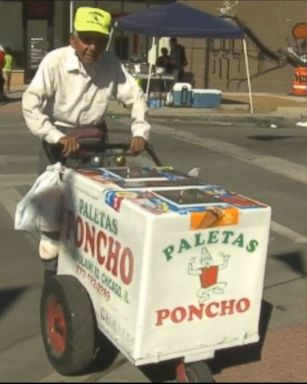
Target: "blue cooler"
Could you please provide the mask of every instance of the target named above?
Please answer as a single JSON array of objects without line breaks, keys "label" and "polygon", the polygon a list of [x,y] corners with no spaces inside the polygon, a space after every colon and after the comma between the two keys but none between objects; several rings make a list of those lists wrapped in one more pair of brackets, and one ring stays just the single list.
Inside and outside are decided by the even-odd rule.
[{"label": "blue cooler", "polygon": [[173,106],[178,107],[191,107],[192,105],[192,85],[188,83],[176,83],[173,87]]},{"label": "blue cooler", "polygon": [[220,106],[221,104],[221,97],[222,93],[220,90],[214,89],[193,89],[193,96],[192,107],[197,108],[216,108]]}]

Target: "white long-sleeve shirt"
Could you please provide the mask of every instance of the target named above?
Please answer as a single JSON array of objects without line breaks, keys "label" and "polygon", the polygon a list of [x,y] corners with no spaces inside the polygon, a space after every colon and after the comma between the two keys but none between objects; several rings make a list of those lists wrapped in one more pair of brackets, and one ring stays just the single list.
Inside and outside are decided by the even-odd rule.
[{"label": "white long-sleeve shirt", "polygon": [[50,52],[43,59],[34,77],[24,93],[22,99],[22,112],[27,125],[31,132],[50,143],[57,143],[64,135],[56,126],[74,127],[99,125],[104,119],[108,104],[113,95],[131,109],[132,122],[131,126],[132,136],[142,136],[147,140],[149,136],[150,126],[146,119],[147,107],[142,89],[138,86],[133,78],[125,69],[116,56],[106,51],[99,61],[85,68],[76,55],[74,50],[70,45]]}]

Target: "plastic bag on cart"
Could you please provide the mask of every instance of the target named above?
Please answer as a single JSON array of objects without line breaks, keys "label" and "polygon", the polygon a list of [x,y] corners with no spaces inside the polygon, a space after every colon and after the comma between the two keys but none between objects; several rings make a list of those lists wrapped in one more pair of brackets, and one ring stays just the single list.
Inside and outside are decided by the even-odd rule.
[{"label": "plastic bag on cart", "polygon": [[31,188],[17,205],[15,215],[14,229],[18,230],[25,231],[37,234],[37,232],[52,232],[60,230],[61,220],[63,189],[63,181],[60,179],[65,167],[59,162],[55,164],[47,166],[46,170],[38,177]]}]

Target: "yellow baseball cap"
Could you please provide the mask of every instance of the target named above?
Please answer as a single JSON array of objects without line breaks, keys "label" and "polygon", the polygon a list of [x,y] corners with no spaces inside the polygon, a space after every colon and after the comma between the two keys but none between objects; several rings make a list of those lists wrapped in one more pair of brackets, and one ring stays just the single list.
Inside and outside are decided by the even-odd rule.
[{"label": "yellow baseball cap", "polygon": [[111,21],[111,14],[99,8],[85,7],[79,7],[76,12],[74,22],[74,29],[78,32],[97,32],[103,34],[109,35],[109,28]]}]

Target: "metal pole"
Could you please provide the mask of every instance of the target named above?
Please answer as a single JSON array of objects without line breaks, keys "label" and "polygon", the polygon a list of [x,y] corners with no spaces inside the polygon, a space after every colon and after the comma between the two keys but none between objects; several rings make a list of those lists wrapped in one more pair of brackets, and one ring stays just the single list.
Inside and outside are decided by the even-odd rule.
[{"label": "metal pole", "polygon": [[244,50],[245,64],[247,77],[248,91],[249,95],[249,99],[250,113],[252,114],[254,113],[252,95],[251,85],[250,76],[249,65],[248,61],[247,48],[246,41],[247,40],[243,39],[243,46]]},{"label": "metal pole", "polygon": [[114,31],[115,27],[116,29],[117,23],[116,21],[115,23],[111,30],[108,41],[106,49],[106,51],[109,51],[110,46],[112,42]]},{"label": "metal pole", "polygon": [[73,1],[70,1],[70,33],[74,32],[73,31],[73,20],[74,6]]},{"label": "metal pole", "polygon": [[[147,82],[145,98],[146,102],[148,99],[149,89],[151,77],[152,75],[152,69],[153,65],[151,60],[149,68],[149,72]],[[156,41],[156,37],[154,36],[152,39],[152,48],[151,48],[152,50],[154,46]]]},{"label": "metal pole", "polygon": [[204,84],[204,88],[208,89],[209,87],[209,77],[210,61],[212,42],[212,38],[207,38],[206,41],[205,56],[205,65]]}]

